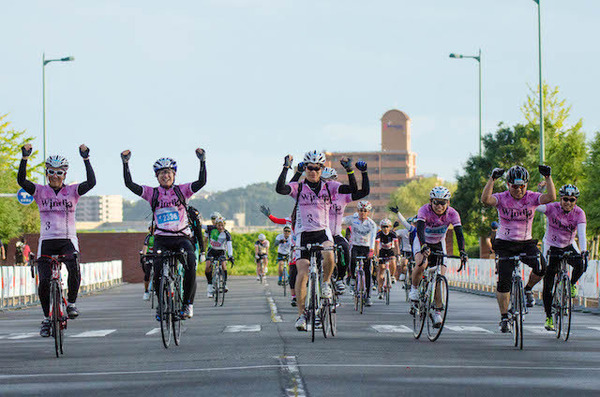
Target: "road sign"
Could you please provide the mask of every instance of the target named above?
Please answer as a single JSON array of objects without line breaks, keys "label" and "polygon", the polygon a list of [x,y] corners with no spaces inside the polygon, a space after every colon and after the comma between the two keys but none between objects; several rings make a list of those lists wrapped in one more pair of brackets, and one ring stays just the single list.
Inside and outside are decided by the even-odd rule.
[{"label": "road sign", "polygon": [[17,193],[17,198],[20,204],[24,205],[28,205],[32,203],[34,200],[33,196],[29,194],[23,189],[21,187]]}]

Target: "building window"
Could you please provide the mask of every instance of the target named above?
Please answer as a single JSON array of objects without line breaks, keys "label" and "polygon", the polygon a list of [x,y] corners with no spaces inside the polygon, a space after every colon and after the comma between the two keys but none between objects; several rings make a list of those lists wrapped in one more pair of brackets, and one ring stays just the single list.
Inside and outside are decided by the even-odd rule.
[{"label": "building window", "polygon": [[383,158],[384,161],[404,162],[406,161],[406,155],[403,155],[396,154],[392,155],[385,155]]},{"label": "building window", "polygon": [[406,174],[406,168],[402,167],[392,167],[388,168],[382,168],[381,170],[381,174],[388,174],[386,175],[393,174],[399,174],[403,175]]}]

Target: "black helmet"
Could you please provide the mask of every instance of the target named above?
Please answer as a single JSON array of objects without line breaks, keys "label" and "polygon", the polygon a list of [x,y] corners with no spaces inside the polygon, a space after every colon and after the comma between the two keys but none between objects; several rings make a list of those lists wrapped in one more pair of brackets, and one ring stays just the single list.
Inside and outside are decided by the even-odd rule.
[{"label": "black helmet", "polygon": [[526,185],[529,181],[529,173],[526,168],[517,165],[510,168],[507,173],[506,177],[506,181],[510,184],[519,185]]},{"label": "black helmet", "polygon": [[579,189],[576,186],[572,184],[565,184],[567,185],[562,186],[559,191],[559,195],[560,197],[567,196],[579,197],[580,193]]}]

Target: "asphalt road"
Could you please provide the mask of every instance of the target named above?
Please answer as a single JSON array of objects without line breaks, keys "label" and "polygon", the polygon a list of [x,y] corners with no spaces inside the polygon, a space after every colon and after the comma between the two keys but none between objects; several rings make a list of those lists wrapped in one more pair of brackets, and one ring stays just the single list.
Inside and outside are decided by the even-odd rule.
[{"label": "asphalt road", "polygon": [[38,336],[41,311],[39,307],[0,313],[0,395],[133,395],[137,396],[204,395],[282,396],[293,395],[327,396],[416,395],[517,396],[600,395],[600,316],[574,313],[572,335],[568,342],[560,341],[543,329],[543,310],[538,305],[526,317],[525,347],[522,352],[513,347],[511,337],[498,332],[498,309],[493,298],[451,291],[446,326],[439,340],[433,343],[424,338],[417,341],[412,336],[412,321],[401,288],[396,283],[390,307],[378,300],[361,315],[353,310],[350,296],[344,295],[338,315],[338,336],[324,339],[320,332],[314,344],[310,342],[309,333],[295,331],[296,312],[272,278],[265,287],[252,278],[231,278],[224,307],[214,307],[205,294],[205,283],[200,278],[194,318],[185,322],[181,345],[164,349],[150,305],[141,299],[141,285],[126,285],[79,300],[80,318],[69,322],[64,356],[58,359],[54,355],[53,339]]}]

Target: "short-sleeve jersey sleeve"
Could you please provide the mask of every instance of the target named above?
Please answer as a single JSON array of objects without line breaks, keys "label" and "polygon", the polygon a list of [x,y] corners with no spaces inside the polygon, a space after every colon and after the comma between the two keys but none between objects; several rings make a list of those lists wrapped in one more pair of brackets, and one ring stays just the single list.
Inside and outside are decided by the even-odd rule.
[{"label": "short-sleeve jersey sleeve", "polygon": [[194,193],[191,186],[192,186],[192,183],[187,183],[179,185],[178,185],[183,195],[186,199],[188,199],[193,196]]},{"label": "short-sleeve jersey sleeve", "polygon": [[425,206],[420,207],[417,213],[417,220],[425,221],[427,217],[427,205],[423,205]]},{"label": "short-sleeve jersey sleeve", "polygon": [[292,198],[296,198],[298,194],[298,187],[299,183],[297,182],[291,182],[287,185],[291,188],[291,190],[289,194]]},{"label": "short-sleeve jersey sleeve", "polygon": [[148,202],[151,203],[152,198],[153,194],[153,188],[149,186],[143,185],[142,186],[142,196],[141,194],[142,199],[143,199]]},{"label": "short-sleeve jersey sleeve", "polygon": [[459,213],[453,208],[449,208],[449,214],[448,212],[449,217],[449,221],[454,227],[459,226],[461,226],[461,221]]},{"label": "short-sleeve jersey sleeve", "polygon": [[584,211],[581,208],[577,207],[578,212],[577,215],[577,224],[586,223],[587,223],[586,215]]}]

